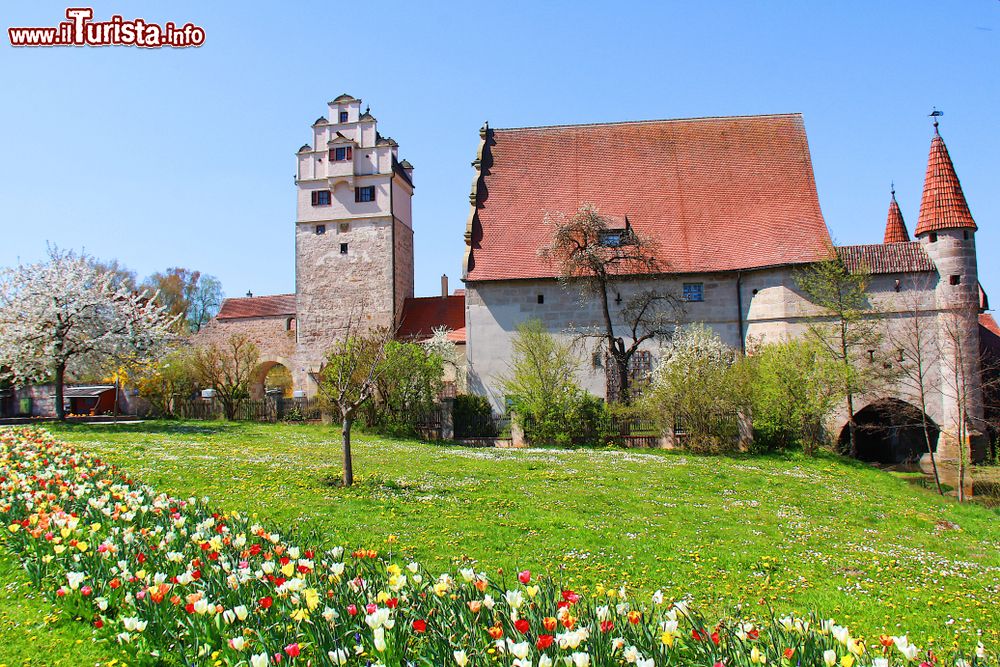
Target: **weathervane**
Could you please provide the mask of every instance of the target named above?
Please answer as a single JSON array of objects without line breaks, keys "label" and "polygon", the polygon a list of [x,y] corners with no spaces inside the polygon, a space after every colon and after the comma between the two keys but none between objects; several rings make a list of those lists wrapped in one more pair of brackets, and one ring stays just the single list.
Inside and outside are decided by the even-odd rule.
[{"label": "weathervane", "polygon": [[943,111],[937,110],[936,106],[931,108],[933,109],[930,115],[928,116],[934,118],[933,126],[937,135],[938,133],[938,124],[939,126],[938,118],[944,115]]}]

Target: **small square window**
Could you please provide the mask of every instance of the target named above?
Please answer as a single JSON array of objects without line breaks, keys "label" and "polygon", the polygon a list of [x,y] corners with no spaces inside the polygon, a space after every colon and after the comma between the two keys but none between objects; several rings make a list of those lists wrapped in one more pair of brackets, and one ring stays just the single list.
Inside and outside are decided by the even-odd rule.
[{"label": "small square window", "polygon": [[683,283],[683,300],[690,302],[699,302],[703,301],[703,283]]},{"label": "small square window", "polygon": [[341,111],[339,114],[339,121],[340,123],[344,123],[348,122],[348,112],[346,111]]},{"label": "small square window", "polygon": [[342,146],[330,149],[329,154],[329,159],[332,161],[346,161],[352,159],[352,148]]},{"label": "small square window", "polygon": [[951,275],[949,278],[949,283],[954,286],[959,284],[961,283],[961,279],[960,275]]},{"label": "small square window", "polygon": [[538,294],[537,297],[537,303],[540,304],[544,304],[544,294]]},{"label": "small square window", "polygon": [[937,236],[936,232],[931,232],[929,235],[929,240],[932,244],[933,243],[937,241]]},{"label": "small square window", "polygon": [[325,234],[326,230],[326,226],[324,225],[316,225],[315,228],[315,234],[317,235],[321,235]]},{"label": "small square window", "polygon": [[346,243],[341,243],[340,246],[340,254],[344,255],[348,254],[348,244]]},{"label": "small square window", "polygon": [[359,187],[355,189],[355,202],[371,202],[375,201],[375,186],[365,186],[363,187]]},{"label": "small square window", "polygon": [[340,223],[339,224],[339,232],[341,233],[345,233],[349,232],[350,228],[350,223],[344,222]]},{"label": "small square window", "polygon": [[316,190],[311,193],[313,207],[314,206],[325,206],[331,204],[331,192],[328,190]]}]

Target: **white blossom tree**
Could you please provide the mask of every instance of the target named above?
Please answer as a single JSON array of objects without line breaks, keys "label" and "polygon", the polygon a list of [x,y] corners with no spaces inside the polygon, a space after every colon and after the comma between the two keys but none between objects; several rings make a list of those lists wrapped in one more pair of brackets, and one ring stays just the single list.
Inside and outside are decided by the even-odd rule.
[{"label": "white blossom tree", "polygon": [[90,257],[50,246],[48,260],[0,270],[0,374],[17,382],[35,382],[49,380],[54,381],[56,417],[65,418],[63,386],[68,372],[72,374],[104,367],[117,360],[154,357],[160,354],[172,339],[171,329],[174,319],[157,301],[155,293],[136,292],[104,270]]}]

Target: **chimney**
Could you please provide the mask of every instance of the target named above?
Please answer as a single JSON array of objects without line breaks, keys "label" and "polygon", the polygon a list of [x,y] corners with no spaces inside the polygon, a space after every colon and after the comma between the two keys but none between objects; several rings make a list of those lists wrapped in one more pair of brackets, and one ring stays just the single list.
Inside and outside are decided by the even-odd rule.
[{"label": "chimney", "polygon": [[449,297],[449,289],[448,276],[444,273],[441,278],[441,297]]}]

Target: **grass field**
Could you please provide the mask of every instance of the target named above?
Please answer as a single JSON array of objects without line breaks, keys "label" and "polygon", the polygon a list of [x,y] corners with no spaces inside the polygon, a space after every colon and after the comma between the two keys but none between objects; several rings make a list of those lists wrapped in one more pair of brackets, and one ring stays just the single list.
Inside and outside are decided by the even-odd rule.
[{"label": "grass field", "polygon": [[[1000,644],[1000,512],[974,505],[961,506],[878,470],[830,456],[702,457],[676,452],[605,450],[511,450],[471,449],[359,435],[355,442],[355,470],[360,482],[348,490],[330,484],[340,473],[338,433],[325,426],[235,423],[152,422],[134,425],[63,425],[51,427],[58,436],[119,465],[133,476],[171,494],[208,496],[221,507],[255,513],[280,527],[316,531],[321,542],[397,551],[426,563],[431,570],[448,568],[461,559],[475,560],[483,570],[523,568],[560,574],[568,584],[583,590],[624,583],[643,591],[662,589],[672,597],[691,596],[705,610],[718,613],[764,601],[779,613],[815,611],[837,618],[865,636],[908,631],[915,642],[949,644],[953,634],[983,632],[984,642]],[[8,591],[0,601],[0,639],[27,639],[25,628],[41,628],[47,604],[12,605],[10,587],[19,576],[1,561],[0,576]],[[91,651],[89,630],[57,622],[55,642]]]}]

